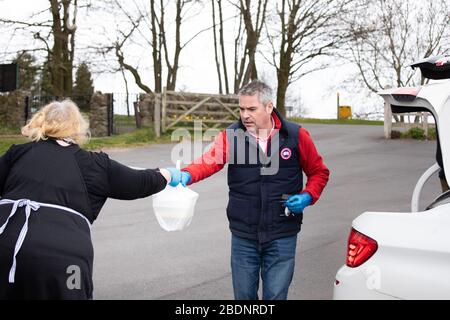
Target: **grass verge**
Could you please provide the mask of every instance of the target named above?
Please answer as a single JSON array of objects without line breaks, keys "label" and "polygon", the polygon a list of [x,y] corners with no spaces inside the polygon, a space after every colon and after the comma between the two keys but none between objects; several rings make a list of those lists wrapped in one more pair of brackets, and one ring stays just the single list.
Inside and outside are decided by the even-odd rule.
[{"label": "grass verge", "polygon": [[295,122],[300,123],[327,124],[331,124],[352,125],[373,125],[380,126],[385,125],[383,121],[366,120],[360,119],[345,119],[340,120],[336,119],[327,119],[305,118],[298,118],[295,117],[287,119]]},{"label": "grass verge", "polygon": [[106,148],[122,148],[129,147],[142,146],[157,143],[166,143],[170,142],[170,134],[165,134],[158,138],[155,135],[153,129],[149,128],[141,128],[127,133],[116,135],[109,137],[95,138],[91,138],[90,142],[83,147],[87,150],[96,150]]},{"label": "grass verge", "polygon": [[[171,141],[171,137],[170,133],[162,135],[160,138],[156,138],[152,128],[141,128],[128,133],[118,135],[114,135],[110,137],[92,138],[89,143],[83,146],[84,149],[89,150],[96,150],[112,148],[121,148],[141,146],[157,143],[167,143]],[[19,135],[5,135],[0,137],[0,155],[4,154],[8,150],[11,145],[25,143],[29,140]]]}]

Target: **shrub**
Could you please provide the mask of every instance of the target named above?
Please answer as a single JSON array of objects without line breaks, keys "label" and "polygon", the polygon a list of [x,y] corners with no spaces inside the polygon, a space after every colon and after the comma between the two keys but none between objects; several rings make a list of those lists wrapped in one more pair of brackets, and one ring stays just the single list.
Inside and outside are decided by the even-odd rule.
[{"label": "shrub", "polygon": [[405,132],[400,134],[400,137],[403,138],[421,140],[425,140],[426,138],[429,140],[436,140],[436,129],[434,128],[429,128],[428,133],[428,137],[425,136],[425,133],[423,129],[419,128],[411,128],[411,129]]},{"label": "shrub", "polygon": [[428,131],[428,139],[431,140],[436,140],[437,138],[437,133],[435,128],[430,128]]},{"label": "shrub", "polygon": [[424,130],[420,128],[411,128],[408,133],[412,139],[420,140],[424,140],[425,138]]}]

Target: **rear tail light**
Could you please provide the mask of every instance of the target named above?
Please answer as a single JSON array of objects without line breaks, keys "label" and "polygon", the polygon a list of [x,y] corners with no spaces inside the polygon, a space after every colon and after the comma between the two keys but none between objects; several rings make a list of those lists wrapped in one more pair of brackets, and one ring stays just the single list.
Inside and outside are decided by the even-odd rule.
[{"label": "rear tail light", "polygon": [[368,260],[378,249],[378,245],[376,241],[352,228],[348,241],[347,258],[346,265],[349,267],[354,268],[359,266]]}]

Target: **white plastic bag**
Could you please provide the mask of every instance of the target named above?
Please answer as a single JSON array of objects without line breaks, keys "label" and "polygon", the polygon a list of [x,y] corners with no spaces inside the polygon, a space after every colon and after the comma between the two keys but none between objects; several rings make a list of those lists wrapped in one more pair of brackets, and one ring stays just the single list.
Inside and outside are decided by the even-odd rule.
[{"label": "white plastic bag", "polygon": [[[163,229],[167,231],[175,231],[182,230],[190,224],[193,217],[196,202],[199,196],[198,194],[190,189],[179,184],[176,188],[169,185],[162,191],[154,195],[153,196],[153,209],[158,222]],[[179,168],[179,163],[177,163],[177,168]]]}]

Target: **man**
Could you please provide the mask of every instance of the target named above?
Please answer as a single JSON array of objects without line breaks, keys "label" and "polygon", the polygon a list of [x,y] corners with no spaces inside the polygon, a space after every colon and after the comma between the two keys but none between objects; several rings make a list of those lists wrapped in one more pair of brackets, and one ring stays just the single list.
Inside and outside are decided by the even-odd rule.
[{"label": "man", "polygon": [[[222,169],[228,163],[229,202],[227,208],[227,214],[232,235],[231,258],[232,276],[235,300],[258,299],[259,278],[261,274],[263,288],[262,295],[263,300],[276,299],[287,300],[288,290],[293,277],[294,270],[297,236],[301,227],[303,209],[317,201],[329,178],[329,171],[317,151],[307,131],[297,124],[285,120],[273,106],[271,88],[264,83],[256,80],[245,86],[239,91],[240,119],[219,134],[210,150],[181,171],[171,168],[172,178],[171,185],[175,186],[181,183],[185,186],[203,180]],[[303,189],[303,171],[309,179]]]}]

